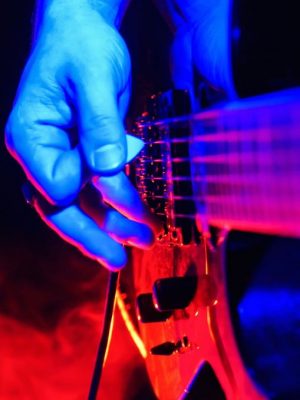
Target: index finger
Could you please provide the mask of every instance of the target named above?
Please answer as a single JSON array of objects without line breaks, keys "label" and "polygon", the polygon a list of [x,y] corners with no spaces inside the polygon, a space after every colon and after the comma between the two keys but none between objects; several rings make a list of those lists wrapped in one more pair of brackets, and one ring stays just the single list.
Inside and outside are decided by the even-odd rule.
[{"label": "index finger", "polygon": [[93,184],[101,193],[103,200],[131,220],[149,225],[156,234],[161,230],[161,224],[157,218],[150,212],[147,206],[143,203],[137,190],[130,181],[123,171],[111,177],[93,177]]},{"label": "index finger", "polygon": [[[47,122],[41,118],[40,119],[38,110],[42,108],[40,104],[36,105],[36,114],[39,116],[34,116],[34,111],[27,112],[30,105],[17,104],[10,117],[6,127],[6,144],[8,149],[12,155],[22,166],[28,178],[34,185],[47,199],[51,203],[62,205],[70,203],[77,195],[80,189],[82,182],[82,168],[80,155],[77,147],[72,148],[68,133],[63,128]],[[31,108],[35,107],[32,103]]]}]

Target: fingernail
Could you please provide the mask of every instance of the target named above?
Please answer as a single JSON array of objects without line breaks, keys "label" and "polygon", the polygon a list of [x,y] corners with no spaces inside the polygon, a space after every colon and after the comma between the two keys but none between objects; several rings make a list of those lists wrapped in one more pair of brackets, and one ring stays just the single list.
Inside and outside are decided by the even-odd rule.
[{"label": "fingernail", "polygon": [[120,169],[126,161],[126,156],[124,147],[120,144],[116,143],[117,144],[109,144],[99,148],[92,153],[91,157],[92,167],[96,170],[102,173],[106,173],[115,172],[116,169]]}]

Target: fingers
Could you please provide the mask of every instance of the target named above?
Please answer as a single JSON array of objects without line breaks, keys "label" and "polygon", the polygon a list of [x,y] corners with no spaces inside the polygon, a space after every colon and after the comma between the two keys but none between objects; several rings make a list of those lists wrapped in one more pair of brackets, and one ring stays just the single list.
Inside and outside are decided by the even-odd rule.
[{"label": "fingers", "polygon": [[[24,189],[28,201],[32,204],[46,224],[52,228],[62,238],[76,247],[84,254],[91,258],[96,260],[110,270],[117,270],[123,267],[127,261],[126,252],[121,244],[132,245],[144,249],[148,248],[153,244],[154,238],[152,231],[145,225],[129,220],[114,210],[100,203],[96,197],[90,196],[92,191],[84,190],[80,205],[76,204],[63,208],[55,207],[48,204],[37,192],[33,192],[27,184]],[[80,208],[83,204],[85,211]]]},{"label": "fingers", "polygon": [[113,238],[119,242],[146,250],[150,248],[153,244],[155,239],[153,232],[147,225],[136,222],[128,219],[115,210],[108,208],[106,214],[103,227],[106,232]]},{"label": "fingers", "polygon": [[137,247],[144,249],[151,247],[155,239],[154,234],[152,229],[144,223],[134,221],[127,218],[119,212],[104,204],[103,199],[103,195],[99,193],[99,191],[91,185],[87,185],[81,193],[79,200],[79,204],[80,208],[96,222],[98,226],[106,232],[113,238],[120,243]]},{"label": "fingers", "polygon": [[154,215],[149,211],[140,198],[138,193],[126,175],[122,171],[112,177],[100,177],[102,178],[95,177],[93,180],[93,184],[101,193],[104,201],[110,205],[131,220],[141,223],[149,225],[156,234],[161,230],[161,225]]},{"label": "fingers", "polygon": [[80,210],[79,206],[72,205],[52,214],[45,215],[42,208],[36,205],[38,211],[43,220],[65,240],[79,249],[84,254],[96,260],[109,269],[113,270],[117,270],[125,266],[127,259],[125,249],[108,235],[108,234],[101,230],[95,222]]}]

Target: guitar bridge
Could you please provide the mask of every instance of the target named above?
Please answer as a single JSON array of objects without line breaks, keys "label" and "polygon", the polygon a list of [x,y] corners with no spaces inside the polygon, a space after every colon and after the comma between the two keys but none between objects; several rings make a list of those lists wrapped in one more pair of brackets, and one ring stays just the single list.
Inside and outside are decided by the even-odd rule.
[{"label": "guitar bridge", "polygon": [[181,122],[179,118],[190,113],[190,101],[188,91],[174,90],[149,98],[147,106],[147,112],[136,121],[136,133],[145,143],[145,147],[135,161],[135,181],[142,198],[151,210],[163,221],[165,228],[165,234],[158,239],[163,243],[176,244],[186,244],[199,241],[199,235],[195,223],[196,207],[193,198],[193,192],[189,148],[191,131],[188,121],[183,118]]}]

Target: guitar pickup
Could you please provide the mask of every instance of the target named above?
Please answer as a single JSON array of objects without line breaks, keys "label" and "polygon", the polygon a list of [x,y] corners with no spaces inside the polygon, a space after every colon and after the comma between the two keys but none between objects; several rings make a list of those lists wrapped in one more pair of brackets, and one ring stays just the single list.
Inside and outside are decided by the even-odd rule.
[{"label": "guitar pickup", "polygon": [[167,320],[167,319],[171,317],[172,313],[171,311],[161,311],[156,308],[153,301],[152,293],[146,293],[138,296],[136,302],[137,308],[138,320],[144,323],[152,323],[163,322]]},{"label": "guitar pickup", "polygon": [[178,309],[184,309],[190,304],[194,297],[196,292],[197,284],[197,276],[186,276],[184,277],[177,277],[160,279],[155,281],[153,288],[153,295],[156,308],[161,311],[172,311]]}]

